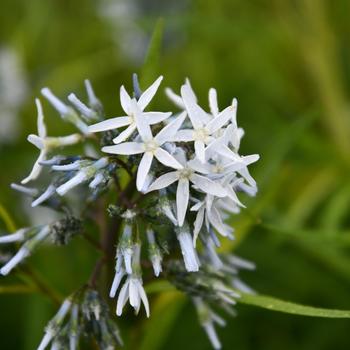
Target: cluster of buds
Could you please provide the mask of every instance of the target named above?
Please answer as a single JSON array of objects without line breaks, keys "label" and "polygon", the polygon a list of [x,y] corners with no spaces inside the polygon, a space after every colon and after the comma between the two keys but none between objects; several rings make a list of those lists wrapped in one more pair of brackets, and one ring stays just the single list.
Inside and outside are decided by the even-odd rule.
[{"label": "cluster of buds", "polygon": [[[259,155],[240,156],[239,149],[244,132],[238,127],[236,118],[237,99],[221,111],[218,106],[216,89],[209,89],[209,113],[200,106],[188,79],[181,87],[179,96],[168,88],[165,93],[180,111],[173,112],[146,111],[164,78],[160,76],[149,88],[141,92],[136,74],[133,79],[134,91],[131,96],[122,85],[119,98],[124,115],[105,119],[102,105],[92,89],[90,82],[86,81],[88,104],[82,103],[74,93],[68,96],[69,105],[60,100],[47,88],[42,89],[42,94],[59,113],[62,119],[74,125],[78,132],[67,136],[48,137],[41,102],[36,100],[38,115],[38,135],[29,135],[28,140],[40,149],[40,154],[29,176],[22,180],[22,185],[12,184],[13,188],[32,197],[32,208],[41,205],[65,213],[66,218],[58,223],[38,229],[30,229],[0,238],[4,241],[25,240],[25,244],[1,271],[4,275],[31,253],[35,246],[52,233],[54,243],[66,244],[71,237],[80,232],[87,210],[80,210],[79,219],[73,219],[73,214],[77,210],[70,205],[71,194],[78,186],[89,191],[79,191],[81,205],[93,205],[105,193],[117,192],[117,202],[109,205],[107,211],[119,221],[110,245],[116,243],[115,273],[110,291],[110,298],[116,298],[116,313],[119,317],[128,301],[137,314],[143,304],[148,318],[150,314],[149,302],[143,285],[142,266],[152,266],[154,276],[170,277],[177,287],[191,296],[201,317],[201,321],[215,348],[220,348],[213,325],[224,323],[210,308],[210,302],[215,301],[225,309],[239,297],[238,291],[253,292],[237,277],[238,268],[253,268],[251,264],[231,255],[219,256],[216,252],[216,247],[220,246],[220,236],[234,240],[234,230],[225,221],[229,216],[239,213],[244,206],[238,196],[241,192],[254,197],[258,189],[247,167],[259,159]],[[50,181],[44,189],[30,188],[23,185],[38,178],[44,168],[49,169]],[[83,145],[84,151],[77,155],[62,155],[61,149],[78,143]],[[75,314],[73,303],[70,298],[62,307],[55,319],[63,320],[68,312]],[[63,339],[68,339],[71,332],[69,328],[58,327]],[[47,332],[46,339],[60,341],[59,332]],[[142,261],[142,246],[148,247],[148,262]],[[125,185],[125,170],[129,177],[129,183]]]},{"label": "cluster of buds", "polygon": [[225,326],[225,322],[223,318],[216,313],[215,309],[220,309],[231,316],[235,316],[235,310],[231,307],[236,304],[236,299],[240,298],[240,293],[254,293],[254,291],[239,278],[238,274],[241,269],[251,270],[255,269],[255,265],[248,261],[230,254],[220,255],[209,249],[199,257],[202,263],[202,267],[200,271],[195,274],[187,272],[179,261],[170,261],[167,266],[167,272],[170,280],[177,288],[190,296],[196,309],[200,323],[207,334],[210,341],[214,349],[220,349],[221,345],[215,329],[215,324],[221,326]]},{"label": "cluster of buds", "polygon": [[12,234],[6,235],[0,237],[0,243],[7,243],[24,242],[20,248],[17,252],[0,270],[0,274],[5,275],[9,274],[13,268],[15,268],[18,264],[24,260],[35,251],[40,244],[47,238],[50,233],[50,225],[40,226],[27,228],[23,228],[19,230]]},{"label": "cluster of buds", "polygon": [[21,242],[22,246],[13,257],[10,258],[7,262],[0,270],[0,274],[6,275],[14,268],[36,250],[39,245],[50,238],[53,243],[59,245],[66,245],[70,239],[76,235],[81,233],[82,229],[82,224],[80,220],[72,216],[67,216],[50,224],[37,226],[34,227],[22,228],[11,234],[0,236],[0,244],[13,243]]},{"label": "cluster of buds", "polygon": [[110,292],[110,297],[114,298],[123,278],[126,277],[125,281],[120,290],[117,302],[116,313],[119,317],[122,313],[122,310],[128,299],[136,314],[140,311],[141,301],[144,305],[147,317],[149,317],[149,303],[143,285],[141,268],[140,264],[141,242],[138,241],[134,242],[132,238],[133,223],[136,215],[134,211],[128,210],[122,215],[125,220],[125,224],[121,238],[117,247],[115,274]]},{"label": "cluster of buds", "polygon": [[84,287],[64,301],[56,314],[49,322],[45,330],[45,334],[37,350],[45,350],[51,342],[51,349],[67,349],[74,350],[79,348],[79,339],[82,337],[93,339],[98,344],[101,349],[111,350],[122,344],[119,330],[116,324],[110,315],[108,307],[97,291],[88,287]]}]

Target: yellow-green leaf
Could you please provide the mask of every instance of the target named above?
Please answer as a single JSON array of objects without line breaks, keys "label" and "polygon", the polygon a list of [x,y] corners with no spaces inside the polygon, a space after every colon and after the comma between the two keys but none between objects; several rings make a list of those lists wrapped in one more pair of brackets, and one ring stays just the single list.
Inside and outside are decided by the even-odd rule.
[{"label": "yellow-green leaf", "polygon": [[285,301],[268,296],[260,295],[245,294],[241,294],[241,298],[237,299],[237,302],[267,309],[273,311],[275,311],[298,315],[315,317],[334,318],[350,318],[350,310],[344,310],[330,309],[320,308],[298,304],[291,302]]}]

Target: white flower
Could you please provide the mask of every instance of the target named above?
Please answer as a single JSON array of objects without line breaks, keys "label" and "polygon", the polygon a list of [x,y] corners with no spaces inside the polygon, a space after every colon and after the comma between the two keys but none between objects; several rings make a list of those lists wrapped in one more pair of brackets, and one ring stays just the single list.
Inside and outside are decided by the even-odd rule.
[{"label": "white flower", "polygon": [[138,243],[134,245],[132,256],[132,271],[129,273],[127,273],[123,265],[123,260],[121,256],[118,256],[116,266],[116,273],[112,285],[110,292],[110,297],[114,297],[122,279],[126,274],[127,277],[119,293],[117,302],[116,315],[121,316],[123,308],[129,299],[130,305],[135,309],[136,315],[139,311],[141,306],[141,301],[144,305],[147,317],[149,317],[150,312],[149,307],[149,303],[144,289],[140,271],[140,259],[141,247]]},{"label": "white flower", "polygon": [[[208,94],[208,98],[211,117],[215,117],[219,114],[219,110],[217,98],[217,92],[215,88],[210,88]],[[176,105],[181,109],[185,109],[186,107],[182,97],[173,92],[173,90],[169,88],[165,88],[165,92],[168,98]],[[191,86],[190,82],[188,78],[185,79],[185,85],[188,86],[188,90],[191,96],[191,99],[197,103],[197,98]],[[232,102],[232,106],[234,110],[234,115],[233,113],[231,121],[235,126],[236,124],[237,100],[235,97]]]},{"label": "white flower", "polygon": [[181,95],[187,112],[192,124],[193,129],[188,129],[180,130],[174,137],[173,141],[183,142],[194,141],[195,153],[199,160],[204,163],[205,161],[205,146],[211,143],[215,139],[213,135],[226,124],[227,124],[234,114],[234,109],[231,105],[225,109],[216,116],[212,118],[197,104],[192,92],[188,85],[186,84],[181,87]]},{"label": "white flower", "polygon": [[121,104],[126,116],[122,116],[108,119],[93,125],[89,126],[89,132],[99,132],[114,129],[116,129],[127,126],[127,128],[118,135],[113,141],[116,144],[123,142],[129,138],[137,128],[136,118],[136,114],[140,114],[140,118],[144,118],[146,122],[150,125],[158,123],[168,118],[172,113],[154,112],[144,112],[144,110],[151,101],[155,94],[163,78],[161,75],[140,97],[135,104],[122,85],[120,89],[120,98]]},{"label": "white flower", "polygon": [[198,272],[200,263],[196,252],[194,248],[192,239],[191,235],[189,231],[188,225],[184,225],[183,227],[179,228],[176,230],[177,236],[179,242],[185,265],[187,271],[192,272]]},{"label": "white flower", "polygon": [[142,279],[135,275],[129,275],[119,293],[117,304],[116,313],[120,317],[123,309],[129,298],[130,305],[135,309],[136,314],[138,314],[141,306],[141,300],[143,304],[148,318],[150,314],[149,303],[145,291],[142,284]]},{"label": "white flower", "polygon": [[38,135],[30,134],[28,137],[28,141],[35,145],[40,151],[39,157],[37,159],[30,174],[26,178],[21,181],[22,184],[26,184],[30,181],[34,180],[40,175],[42,168],[41,162],[45,160],[48,152],[55,148],[63,146],[72,145],[78,143],[81,139],[81,134],[74,134],[62,137],[47,137],[47,133],[46,126],[44,122],[44,117],[41,104],[39,99],[35,99],[36,104],[38,113],[37,121],[37,125]]},{"label": "white flower", "polygon": [[[182,97],[177,94],[170,88],[165,88],[165,92],[168,98],[178,107],[183,110],[186,109],[184,102],[182,98]],[[189,92],[191,93],[192,101],[193,99],[196,103],[197,102],[197,98],[193,90],[189,80],[187,77],[185,80],[185,86],[186,84],[189,88]]]},{"label": "white flower", "polygon": [[199,189],[205,193],[220,197],[225,197],[227,194],[226,190],[218,183],[204,176],[197,174],[191,166],[191,163],[186,161],[185,157],[179,149],[178,157],[183,166],[183,168],[179,170],[170,172],[162,175],[153,182],[149,188],[148,192],[165,188],[178,181],[176,197],[178,226],[182,226],[184,222],[188,205],[190,192],[189,186],[191,182]]},{"label": "white flower", "polygon": [[137,188],[140,192],[142,190],[151,166],[152,161],[154,157],[165,166],[179,169],[184,168],[176,159],[165,150],[161,146],[172,138],[180,127],[187,114],[183,113],[166,126],[154,137],[153,137],[151,129],[147,121],[143,118],[140,110],[136,104],[136,100],[133,100],[136,112],[135,116],[137,128],[141,138],[142,142],[126,142],[116,145],[103,147],[101,151],[108,153],[125,155],[144,154],[140,162],[137,173],[137,178],[136,182]]},{"label": "white flower", "polygon": [[194,247],[196,244],[196,240],[204,222],[208,231],[210,230],[210,225],[214,228],[223,236],[232,238],[232,234],[233,230],[230,226],[224,223],[221,217],[221,208],[216,205],[217,201],[214,196],[210,195],[206,195],[205,199],[195,204],[191,209],[191,211],[197,211],[197,215],[194,224],[193,241]]}]

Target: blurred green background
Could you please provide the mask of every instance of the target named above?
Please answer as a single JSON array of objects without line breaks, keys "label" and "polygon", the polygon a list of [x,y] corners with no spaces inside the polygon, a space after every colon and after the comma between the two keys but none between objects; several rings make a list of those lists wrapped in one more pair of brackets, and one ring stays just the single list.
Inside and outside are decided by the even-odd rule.
[{"label": "blurred green background", "polygon": [[[164,85],[178,90],[185,77],[189,77],[202,105],[207,107],[207,90],[216,86],[221,107],[226,106],[235,95],[239,100],[238,122],[246,131],[241,154],[259,153],[262,159],[251,169],[260,187],[256,198],[244,200],[248,208],[232,220],[237,236],[235,243],[225,243],[225,248],[256,262],[258,270],[242,276],[258,292],[305,304],[329,308],[350,309],[350,230],[349,226],[350,190],[350,112],[349,105],[350,83],[350,2],[346,0],[327,1],[317,0],[259,0],[249,1],[227,0],[206,1],[194,0],[149,1],[133,0],[1,0],[0,11],[0,200],[15,219],[18,226],[47,219],[50,213],[39,209],[28,211],[28,202],[8,187],[11,182],[17,182],[28,173],[38,151],[26,141],[26,134],[36,132],[36,114],[33,101],[43,86],[48,86],[63,99],[71,90],[84,97],[83,79],[90,78],[98,95],[105,105],[108,117],[120,114],[118,90],[122,83],[131,88],[131,73],[140,71],[157,18],[164,18],[164,35],[158,73],[165,76]],[[229,320],[227,326],[219,332],[225,349],[293,350],[341,350],[350,348],[349,321],[299,317],[238,305],[238,317]],[[151,298],[151,321],[135,317],[129,312],[123,320],[119,320],[126,343],[125,349],[155,350],[160,349],[210,349],[209,342],[198,324],[192,305],[168,294]],[[36,348],[43,333],[43,328],[56,309],[49,300],[40,295],[4,295],[0,295],[0,348],[6,350],[27,350]],[[41,249],[29,261],[52,286],[65,296],[87,280],[96,255],[85,242],[77,238],[67,247],[49,247]],[[73,130],[66,124],[62,124],[56,112],[45,103],[45,116],[51,135],[60,135]],[[171,105],[161,91],[155,101],[158,109],[170,109]],[[15,281],[14,277],[0,278],[0,286]]]}]

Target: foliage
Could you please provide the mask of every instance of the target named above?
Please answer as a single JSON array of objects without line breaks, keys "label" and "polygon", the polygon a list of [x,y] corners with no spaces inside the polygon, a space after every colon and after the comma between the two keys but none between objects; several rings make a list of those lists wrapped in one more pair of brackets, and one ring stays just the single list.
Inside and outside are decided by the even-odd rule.
[{"label": "foliage", "polygon": [[[350,86],[348,37],[350,29],[347,16],[350,10],[348,1],[265,1],[243,2],[226,0],[205,2],[193,0],[168,3],[153,1],[146,7],[140,2],[140,17],[132,19],[145,34],[148,42],[159,14],[164,18],[164,44],[160,59],[161,71],[150,75],[161,73],[167,76],[166,86],[179,86],[183,76],[189,76],[201,101],[205,101],[207,89],[214,84],[222,92],[219,102],[224,106],[234,94],[239,100],[238,118],[249,136],[242,141],[243,153],[259,152],[262,159],[252,172],[260,187],[256,199],[245,201],[249,209],[233,219],[236,240],[224,246],[222,250],[232,250],[256,262],[257,271],[243,276],[260,293],[303,304],[336,309],[350,309],[348,294],[350,270],[350,263],[348,246],[350,186],[348,178],[350,153],[349,140],[348,92]],[[88,75],[106,105],[106,114],[110,115],[118,105],[115,86],[127,81],[134,71],[140,72],[143,59],[129,57],[118,43],[127,40],[119,17],[115,21],[119,27],[98,16],[95,2],[39,1],[3,0],[0,42],[15,48],[21,57],[30,91],[21,107],[19,116],[22,137],[35,129],[33,95],[38,95],[40,87],[50,85],[59,96],[81,88],[81,83]],[[58,308],[49,301],[28,293],[32,290],[45,292],[47,285],[54,287],[54,298],[61,300],[88,279],[96,257],[95,249],[83,239],[77,237],[68,247],[41,250],[29,260],[30,271],[0,281],[2,290],[20,287],[15,296],[4,294],[0,302],[2,313],[0,324],[3,348],[34,349],[40,339],[42,329]],[[299,318],[238,304],[239,317],[229,321],[226,328],[219,332],[226,347],[233,344],[240,349],[347,349],[349,343],[347,333],[348,321]],[[193,309],[168,291],[151,296],[155,311],[151,321],[143,320],[126,335],[125,348],[160,349],[204,349],[209,347],[196,322]],[[9,184],[26,172],[32,162],[33,152],[21,137],[11,144],[1,144],[0,153],[2,169],[0,195],[3,206],[19,228],[36,220],[24,210],[20,198],[10,190]],[[49,127],[59,135],[71,129],[52,118]],[[122,329],[135,324],[133,314],[120,324]],[[164,326],[161,339],[156,332],[157,324]],[[159,99],[159,106],[169,107],[165,99]],[[34,212],[43,217],[49,214],[38,209]],[[163,310],[170,314],[163,325]],[[94,228],[92,223],[90,233],[96,240]]]}]

